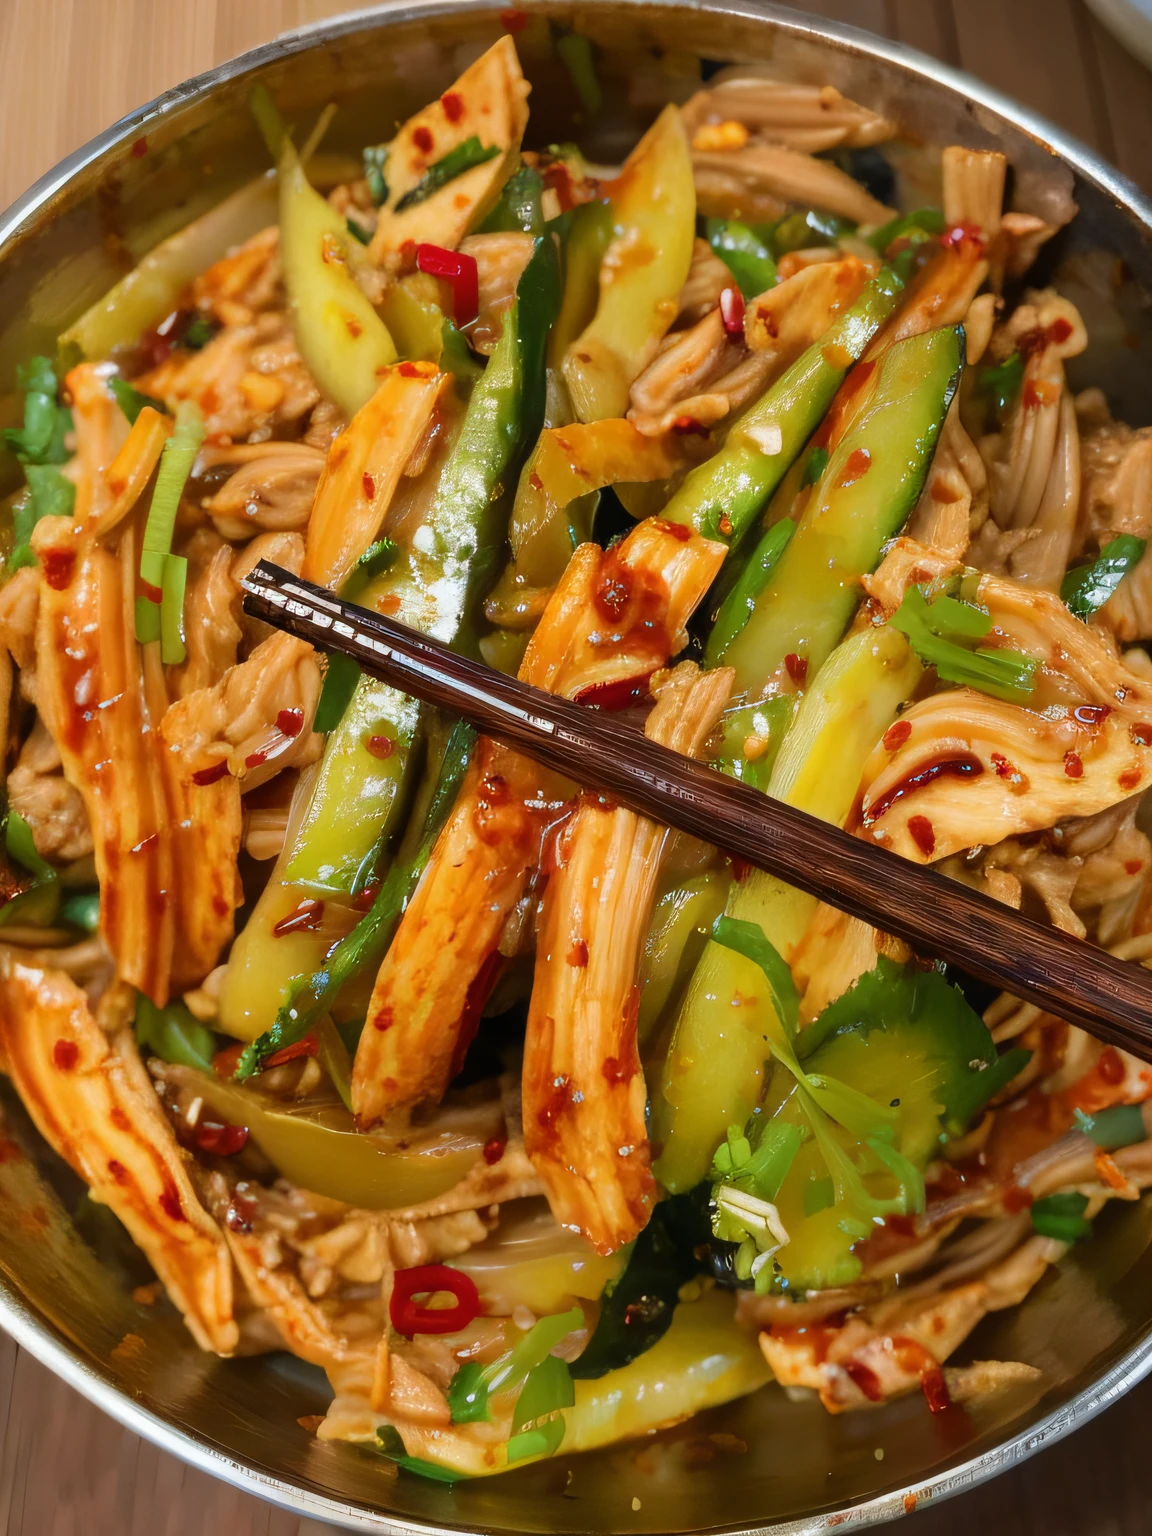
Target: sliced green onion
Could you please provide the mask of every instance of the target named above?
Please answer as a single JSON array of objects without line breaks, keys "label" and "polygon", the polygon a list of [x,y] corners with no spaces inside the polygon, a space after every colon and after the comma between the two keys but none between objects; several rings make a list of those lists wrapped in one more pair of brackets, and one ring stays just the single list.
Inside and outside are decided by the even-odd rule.
[{"label": "sliced green onion", "polygon": [[494,158],[502,153],[498,145],[483,146],[477,136],[473,135],[428,168],[421,180],[397,201],[394,211],[399,213],[426,200],[458,176]]},{"label": "sliced green onion", "polygon": [[365,146],[362,152],[365,178],[373,205],[379,207],[386,203],[390,192],[384,173],[390,151],[386,145]]},{"label": "sliced green onion", "polygon": [[208,1072],[212,1072],[212,1058],[216,1049],[216,1040],[212,1031],[195,1019],[184,1003],[171,1002],[161,1010],[145,995],[138,992],[134,1026],[137,1042],[143,1048],[149,1049],[162,1060]]},{"label": "sliced green onion", "polygon": [[714,253],[732,273],[745,299],[751,299],[773,287],[777,281],[777,269],[770,247],[752,227],[739,221],[711,218],[706,221],[706,238]]},{"label": "sliced green onion", "polygon": [[146,591],[136,604],[136,636],[142,644],[161,639],[161,608],[165,575],[180,499],[205,434],[199,411],[191,402],[181,401],[177,409],[175,426],[162,451],[155,487],[143,535],[140,565],[140,579]]},{"label": "sliced green onion", "polygon": [[179,341],[180,346],[189,350],[196,351],[203,349],[215,336],[218,329],[208,317],[198,314],[186,326],[180,336]]},{"label": "sliced green onion", "polygon": [[88,933],[95,933],[99,926],[100,904],[98,890],[74,891],[61,902],[59,916],[66,923]]},{"label": "sliced green onion", "polygon": [[1052,1195],[1035,1202],[1031,1208],[1032,1226],[1037,1233],[1071,1244],[1091,1234],[1091,1222],[1083,1216],[1089,1202],[1087,1197],[1077,1192],[1066,1192]]},{"label": "sliced green onion", "polygon": [[350,218],[346,218],[345,223],[347,231],[356,241],[365,246],[369,245],[371,241],[371,234],[357,222]]},{"label": "sliced green onion", "polygon": [[975,385],[978,392],[986,397],[998,417],[1003,417],[1019,396],[1023,381],[1024,363],[1021,353],[1015,352],[1001,363],[980,369],[976,375]]},{"label": "sliced green onion", "polygon": [[481,233],[522,232],[538,237],[546,231],[541,201],[545,187],[543,176],[533,167],[520,166],[505,182],[496,204],[479,227]]},{"label": "sliced green onion", "polygon": [[757,924],[721,914],[713,924],[712,937],[717,943],[742,955],[758,967],[765,974],[778,1018],[790,1036],[795,1034],[798,1024],[800,997],[790,970],[785,960]]},{"label": "sliced green onion", "polygon": [[830,455],[829,450],[825,447],[817,445],[810,448],[805,463],[801,482],[802,488],[815,484],[822,476],[827,466]]},{"label": "sliced green onion", "polygon": [[897,239],[909,237],[915,232],[936,236],[944,232],[945,222],[942,212],[938,209],[929,207],[920,209],[905,215],[900,215],[873,231],[867,238],[868,242],[879,254],[884,255]]},{"label": "sliced green onion", "polygon": [[399,552],[399,546],[384,536],[371,544],[359,558],[341,587],[340,594],[343,599],[354,602],[371,579],[387,570],[394,562]]},{"label": "sliced green onion", "polygon": [[1060,587],[1060,596],[1074,615],[1086,620],[1111,598],[1124,578],[1138,565],[1144,554],[1147,540],[1133,535],[1123,533],[1103,547],[1095,561],[1073,569],[1066,574]]},{"label": "sliced green onion", "polygon": [[393,1425],[379,1425],[375,1433],[383,1454],[403,1469],[433,1481],[450,1484],[468,1479],[468,1474],[460,1473],[420,1458],[408,1456],[405,1451],[403,1441],[398,1430]]},{"label": "sliced green onion", "polygon": [[556,42],[556,50],[568,72],[585,113],[589,116],[596,115],[603,103],[603,92],[596,70],[591,42],[585,35],[571,33],[559,37]]},{"label": "sliced green onion", "polygon": [[186,658],[184,626],[184,605],[188,563],[186,558],[169,554],[164,561],[160,615],[161,661],[168,666],[182,664]]},{"label": "sliced green onion", "polygon": [[359,665],[350,657],[340,652],[328,653],[327,663],[320,695],[314,717],[313,728],[316,732],[325,733],[333,731],[339,724],[354,694],[361,675]]},{"label": "sliced green onion", "polygon": [[553,1455],[563,1441],[566,1426],[560,1410],[575,1405],[574,1383],[568,1365],[557,1357],[550,1355],[530,1371],[516,1403],[513,1418],[513,1432],[506,1447],[509,1465],[531,1456]]},{"label": "sliced green onion", "polygon": [[72,426],[71,412],[57,404],[58,381],[54,367],[48,358],[40,356],[17,368],[17,385],[24,393],[23,427],[5,429],[2,437],[16,457],[24,464],[47,465],[64,463],[69,456],[63,442],[64,433]]},{"label": "sliced green onion", "polygon": [[134,425],[141,411],[148,405],[162,414],[169,414],[163,402],[136,389],[132,384],[115,375],[109,381],[109,386],[122,412],[130,424]]},{"label": "sliced green onion", "polygon": [[30,463],[24,466],[28,489],[13,503],[12,514],[13,548],[4,563],[8,572],[36,564],[36,555],[30,543],[33,529],[44,516],[72,516],[75,499],[75,484],[52,465],[34,465]]},{"label": "sliced green onion", "polygon": [[906,592],[900,607],[888,622],[906,635],[920,660],[935,667],[940,678],[1010,702],[1025,703],[1033,691],[1037,659],[1011,649],[967,648],[960,641],[979,638],[991,628],[990,616],[973,606],[943,595],[929,605],[920,586],[910,586]]},{"label": "sliced green onion", "polygon": [[1074,1113],[1078,1128],[1098,1146],[1108,1150],[1113,1150],[1142,1142],[1149,1139],[1148,1130],[1144,1122],[1143,1109],[1140,1104],[1111,1106],[1090,1116],[1077,1109]]},{"label": "sliced green onion", "polygon": [[489,1399],[492,1394],[523,1387],[533,1372],[550,1358],[552,1349],[584,1323],[583,1311],[576,1307],[567,1312],[539,1319],[512,1347],[485,1367],[471,1361],[461,1365],[453,1377],[447,1396],[454,1424],[485,1421],[490,1418]]}]

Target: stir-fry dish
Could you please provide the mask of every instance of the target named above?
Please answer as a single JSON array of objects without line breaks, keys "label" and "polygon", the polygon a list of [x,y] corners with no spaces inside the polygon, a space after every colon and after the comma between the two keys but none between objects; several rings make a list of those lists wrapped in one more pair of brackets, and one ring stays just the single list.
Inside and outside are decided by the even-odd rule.
[{"label": "stir-fry dish", "polygon": [[[586,707],[621,712],[652,739],[1136,962],[1152,957],[1152,850],[1138,818],[1152,765],[1152,432],[1115,421],[1099,387],[1073,392],[1064,369],[1088,344],[1078,308],[1028,276],[1060,221],[1011,206],[1004,155],[950,146],[932,160],[932,202],[912,211],[890,150],[899,125],[838,93],[745,66],[668,75],[665,105],[621,165],[592,164],[571,144],[525,150],[529,95],[511,11],[500,39],[337,185],[320,175],[325,117],[307,138],[258,89],[252,106],[275,167],[158,247],[21,375],[0,602],[7,784],[0,936],[0,1057],[31,1121],[140,1247],[199,1346],[222,1357],[285,1349],[326,1371],[334,1394],[317,1436],[362,1444],[382,1468],[450,1481],[647,1433],[761,1388],[813,1394],[834,1414],[923,1391],[924,1412],[1043,1381],[1031,1362],[971,1358],[981,1319],[1016,1304],[1091,1230],[1101,1207],[1152,1184],[1152,1075],[1136,1061],[1012,996],[994,997],[881,932],[554,774],[242,612],[240,580],[263,557]],[[567,64],[589,116],[604,90],[588,40],[530,23]]]}]

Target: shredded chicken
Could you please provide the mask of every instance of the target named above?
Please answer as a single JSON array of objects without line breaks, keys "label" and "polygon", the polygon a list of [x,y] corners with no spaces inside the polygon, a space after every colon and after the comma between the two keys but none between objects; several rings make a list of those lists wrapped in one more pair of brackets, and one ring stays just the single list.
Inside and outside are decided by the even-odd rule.
[{"label": "shredded chicken", "polygon": [[771,142],[813,155],[840,147],[848,148],[872,146],[894,137],[897,130],[893,121],[848,99],[831,85],[819,86],[776,79],[752,66],[740,65],[720,72],[681,108],[688,135],[699,136],[701,128],[735,124]]},{"label": "shredded chicken", "polygon": [[[585,794],[558,837],[555,866],[545,890],[526,1040],[523,1084],[526,1148],[546,1187],[553,1213],[562,1226],[577,1228],[600,1253],[611,1253],[632,1240],[647,1223],[655,1196],[645,1120],[647,1096],[637,1048],[638,991],[636,978],[652,911],[667,829],[629,810]],[[732,669],[700,673],[694,663],[683,663],[656,687],[656,704],[644,728],[648,737],[685,755],[698,755],[712,732],[731,689]]]},{"label": "shredded chicken", "polygon": [[658,436],[671,431],[709,427],[756,398],[856,299],[868,277],[867,267],[853,256],[801,270],[749,303],[745,317],[744,344],[728,335],[716,308],[689,329],[666,336],[656,357],[632,385],[628,419],[645,435]]},{"label": "shredded chicken", "polygon": [[60,972],[32,968],[0,949],[0,1047],[16,1087],[42,1135],[116,1215],[148,1257],[200,1346],[223,1356],[234,1353],[239,1337],[233,1314],[232,1267],[222,1233],[196,1197],[185,1162],[138,1056],[131,1030],[115,1012],[126,1000],[114,989],[105,1003],[115,1025],[106,1035],[76,984]]},{"label": "shredded chicken", "polygon": [[469,344],[483,355],[491,354],[503,331],[503,317],[514,301],[519,280],[532,254],[534,243],[532,235],[519,232],[468,235],[461,243],[459,250],[476,260],[479,292],[477,321],[469,332]]},{"label": "shredded chicken", "polygon": [[982,458],[961,422],[958,400],[954,400],[943,425],[924,489],[907,525],[907,535],[919,543],[953,559],[961,559],[966,553],[972,533],[982,526],[988,515],[987,477]]},{"label": "shredded chicken", "polygon": [[200,463],[209,470],[228,465],[236,466],[223,487],[201,503],[223,537],[240,542],[263,530],[296,530],[306,528],[325,458],[321,451],[301,443],[270,442],[225,448],[208,448],[202,452]]},{"label": "shredded chicken", "polygon": [[[569,795],[537,767],[497,744],[484,741],[378,975],[355,1063],[352,1100],[361,1123],[371,1124],[392,1110],[442,1095],[462,1043],[465,1049],[495,975],[500,935],[538,861],[545,827],[557,818]],[[684,645],[686,623],[710,585],[724,554],[722,546],[650,519],[609,552],[585,545],[574,555],[533,636],[520,669],[520,679],[556,693],[586,698],[639,677],[644,680]],[[650,631],[643,629],[647,613],[662,615]]]},{"label": "shredded chicken", "polygon": [[738,214],[743,218],[761,221],[779,219],[789,205],[820,208],[867,226],[881,225],[895,216],[894,211],[872,197],[861,184],[829,161],[764,141],[750,140],[738,147],[716,150],[693,150],[693,163],[698,208],[702,213],[724,217]]}]

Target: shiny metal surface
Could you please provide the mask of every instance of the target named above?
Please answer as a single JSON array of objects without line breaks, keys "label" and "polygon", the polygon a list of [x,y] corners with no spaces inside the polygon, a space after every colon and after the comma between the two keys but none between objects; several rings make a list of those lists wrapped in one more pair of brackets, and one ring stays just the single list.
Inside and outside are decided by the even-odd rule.
[{"label": "shiny metal surface", "polygon": [[[322,1411],[328,1394],[321,1374],[282,1355],[227,1363],[199,1354],[171,1309],[135,1303],[133,1258],[119,1249],[74,1177],[40,1146],[18,1106],[7,1098],[0,1150],[0,1323],[32,1353],[129,1428],[211,1473],[292,1509],[354,1530],[384,1532],[810,1532],[882,1521],[994,1475],[1093,1416],[1152,1369],[1152,1211],[1145,1202],[1107,1212],[1097,1238],[1055,1269],[1018,1310],[988,1318],[963,1358],[1024,1358],[1046,1371],[1041,1388],[933,1419],[918,1398],[835,1419],[772,1388],[644,1443],[556,1461],[452,1489],[401,1476],[364,1451],[319,1444],[295,1421]],[[496,9],[475,0],[386,6],[301,30],[184,85],[124,119],[51,172],[0,218],[0,392],[11,389],[15,361],[45,347],[140,254],[264,165],[263,151],[244,104],[252,82],[262,79],[290,113],[306,114],[334,98],[343,108],[326,149],[351,151],[390,135],[392,123],[445,87],[468,55],[497,34]],[[1116,303],[1092,319],[1097,338],[1076,382],[1102,382],[1132,421],[1152,415],[1152,354],[1141,282],[1152,290],[1152,204],[1077,143],[975,81],[891,42],[748,0],[674,5],[598,0],[585,5],[543,4],[612,51],[605,71],[609,108],[590,148],[609,156],[627,146],[652,105],[627,98],[654,46],[727,62],[771,58],[794,77],[827,80],[898,117],[912,142],[896,159],[907,189],[929,193],[930,161],[914,142],[1001,146],[1012,160],[1018,205],[1040,211],[1073,195],[1082,212],[1050,258],[1070,283],[1084,276],[1086,250],[1110,253]],[[568,88],[545,61],[526,59],[535,84],[533,141],[573,137]],[[743,1454],[705,1437],[721,1429],[748,1446]],[[147,154],[130,154],[144,136]]]}]

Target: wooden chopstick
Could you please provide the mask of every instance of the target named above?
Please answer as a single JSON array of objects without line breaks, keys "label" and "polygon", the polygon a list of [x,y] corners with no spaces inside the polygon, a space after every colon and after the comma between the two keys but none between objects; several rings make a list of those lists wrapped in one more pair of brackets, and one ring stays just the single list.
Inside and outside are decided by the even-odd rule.
[{"label": "wooden chopstick", "polygon": [[560,773],[616,798],[624,805],[713,845],[920,949],[1081,1026],[1096,1037],[1152,1063],[1152,973],[1030,918],[926,867],[915,864],[668,749],[618,718],[534,688],[469,659],[405,626],[354,605],[264,560],[244,580],[246,613],[324,649],[349,654],[367,671],[419,700],[442,708]]}]

